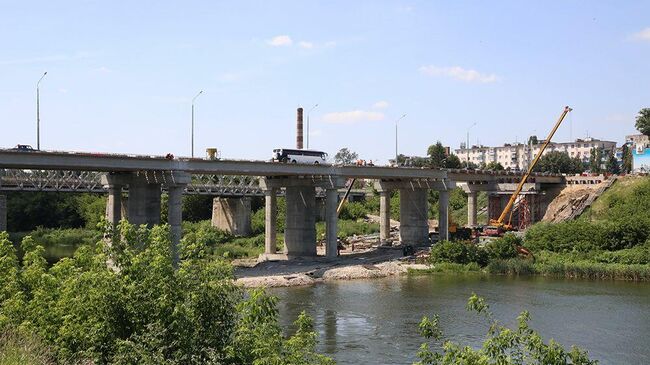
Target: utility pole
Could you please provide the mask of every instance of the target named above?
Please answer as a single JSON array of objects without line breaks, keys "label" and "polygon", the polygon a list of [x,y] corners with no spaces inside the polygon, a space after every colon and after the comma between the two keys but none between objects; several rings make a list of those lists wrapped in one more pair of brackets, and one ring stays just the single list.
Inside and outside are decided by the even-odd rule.
[{"label": "utility pole", "polygon": [[191,109],[191,157],[194,158],[194,103],[197,97],[198,98],[203,92],[201,89],[192,100]]},{"label": "utility pole", "polygon": [[41,82],[47,74],[47,72],[44,72],[44,73],[41,77],[37,83],[37,89],[36,87],[37,95],[36,105],[37,107],[36,115],[37,119],[37,150],[40,150],[40,84]]},{"label": "utility pole", "polygon": [[398,122],[405,117],[406,117],[406,114],[403,114],[402,116],[398,118],[395,122],[395,164],[397,167],[398,163]]},{"label": "utility pole", "polygon": [[319,104],[315,104],[308,112],[307,114],[306,127],[307,125],[306,136],[306,148],[309,149],[309,137],[310,119],[310,114],[314,109],[318,107]]}]

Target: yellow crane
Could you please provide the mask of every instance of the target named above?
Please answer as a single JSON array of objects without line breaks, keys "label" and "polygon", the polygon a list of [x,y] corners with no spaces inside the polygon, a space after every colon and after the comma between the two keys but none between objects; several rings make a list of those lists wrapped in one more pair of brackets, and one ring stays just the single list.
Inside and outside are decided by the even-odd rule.
[{"label": "yellow crane", "polygon": [[[523,187],[538,161],[542,155],[545,149],[551,141],[552,138],[566,116],[572,109],[568,106],[566,106],[560,116],[555,125],[542,145],[539,151],[530,165],[527,171],[522,178],[516,189],[513,193],[503,211],[497,220],[490,219],[490,225],[494,226],[498,229],[508,230],[512,230],[511,220],[512,218],[512,209],[515,202]],[[505,218],[509,215],[508,223],[504,223]]]}]

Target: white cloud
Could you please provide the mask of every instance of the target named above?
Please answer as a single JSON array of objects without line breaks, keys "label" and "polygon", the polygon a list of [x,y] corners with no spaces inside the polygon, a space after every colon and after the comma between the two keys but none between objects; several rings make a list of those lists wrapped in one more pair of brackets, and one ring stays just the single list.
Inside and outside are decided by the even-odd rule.
[{"label": "white cloud", "polygon": [[373,108],[378,109],[384,109],[388,107],[390,105],[389,102],[385,101],[381,100],[383,101],[379,101],[373,104]]},{"label": "white cloud", "polygon": [[419,67],[419,71],[423,74],[429,76],[443,76],[467,82],[472,82],[491,83],[499,80],[498,76],[494,74],[484,74],[472,69],[465,69],[459,66],[441,67],[431,65]]},{"label": "white cloud", "polygon": [[302,48],[308,49],[312,49],[314,46],[315,45],[311,42],[305,41],[301,41],[297,44]]},{"label": "white cloud", "polygon": [[324,43],[324,47],[333,47],[337,46],[337,42],[335,41],[328,41]]},{"label": "white cloud", "polygon": [[632,35],[632,39],[642,41],[650,41],[650,27],[644,29],[639,32]]},{"label": "white cloud", "polygon": [[329,113],[324,115],[322,120],[328,123],[343,124],[347,124],[370,121],[380,121],[384,119],[384,114],[380,112],[367,111],[359,110],[353,110],[355,111],[337,112]]},{"label": "white cloud", "polygon": [[280,36],[276,36],[266,42],[270,45],[273,46],[290,46],[293,44],[293,40],[287,35],[278,35]]},{"label": "white cloud", "polygon": [[112,72],[112,70],[104,66],[102,66],[98,68],[94,71],[96,71],[100,73],[108,73]]},{"label": "white cloud", "polygon": [[63,94],[67,94],[68,93],[68,89],[63,88],[59,88],[58,91]]},{"label": "white cloud", "polygon": [[321,136],[323,134],[322,130],[313,130],[309,132],[309,136],[316,137]]}]

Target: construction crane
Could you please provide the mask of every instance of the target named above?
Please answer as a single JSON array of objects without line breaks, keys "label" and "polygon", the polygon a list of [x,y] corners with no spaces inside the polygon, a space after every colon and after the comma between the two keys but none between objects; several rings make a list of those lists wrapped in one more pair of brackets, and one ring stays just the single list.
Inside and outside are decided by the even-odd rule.
[{"label": "construction crane", "polygon": [[[512,218],[513,206],[524,185],[529,177],[548,144],[550,143],[553,136],[566,116],[572,109],[568,106],[566,106],[560,116],[555,125],[542,145],[539,151],[530,165],[527,171],[522,178],[516,189],[511,196],[506,206],[497,220],[490,219],[490,226],[494,226],[499,231],[506,231],[514,229],[511,224]],[[509,216],[507,223],[504,223],[506,216]]]}]

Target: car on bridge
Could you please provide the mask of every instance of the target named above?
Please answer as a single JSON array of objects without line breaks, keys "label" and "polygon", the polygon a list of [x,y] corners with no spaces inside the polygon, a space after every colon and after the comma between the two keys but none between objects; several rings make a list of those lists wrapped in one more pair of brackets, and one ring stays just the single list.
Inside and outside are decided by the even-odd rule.
[{"label": "car on bridge", "polygon": [[15,147],[10,150],[17,151],[28,152],[35,151],[33,147],[31,145],[27,145],[19,144]]}]

